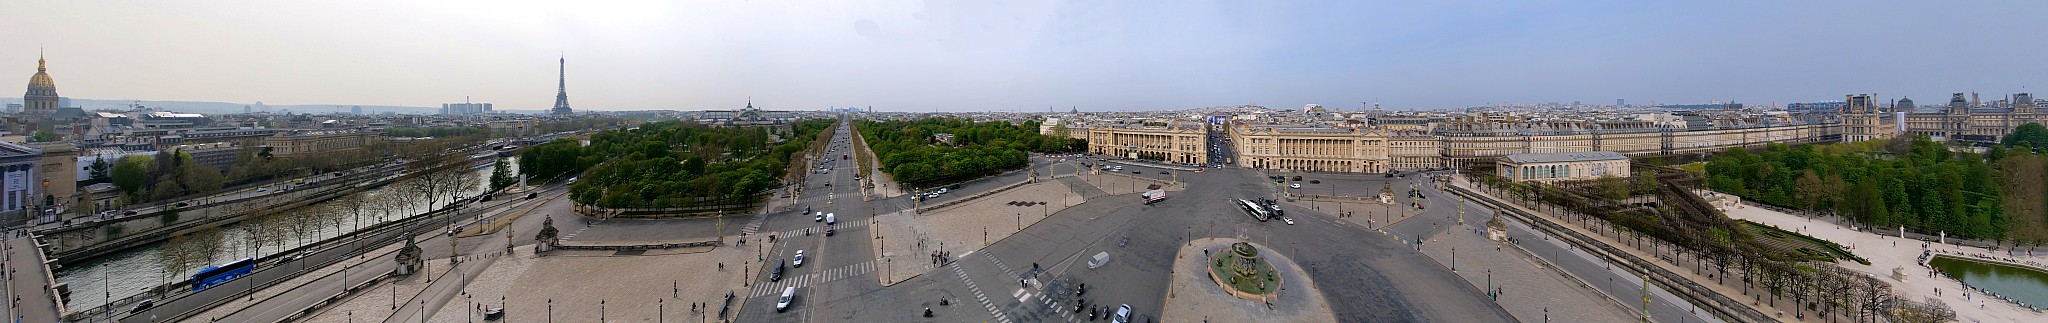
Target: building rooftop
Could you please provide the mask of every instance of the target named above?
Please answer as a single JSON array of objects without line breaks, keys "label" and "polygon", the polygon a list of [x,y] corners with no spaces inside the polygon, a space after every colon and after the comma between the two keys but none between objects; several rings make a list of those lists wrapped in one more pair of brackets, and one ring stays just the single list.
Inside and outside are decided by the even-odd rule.
[{"label": "building rooftop", "polygon": [[1606,151],[1595,151],[1589,152],[1543,153],[1510,154],[1503,158],[1515,163],[1546,163],[1613,160],[1627,160],[1628,157],[1616,152]]}]

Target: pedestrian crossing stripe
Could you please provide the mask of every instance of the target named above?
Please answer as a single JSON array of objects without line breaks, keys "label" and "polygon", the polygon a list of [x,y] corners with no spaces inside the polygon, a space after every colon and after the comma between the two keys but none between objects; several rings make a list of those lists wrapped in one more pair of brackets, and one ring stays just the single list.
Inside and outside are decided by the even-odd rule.
[{"label": "pedestrian crossing stripe", "polygon": [[782,281],[757,283],[750,291],[749,298],[777,295],[786,287],[792,287],[803,288],[815,285],[867,274],[875,271],[875,262],[871,260],[866,262],[838,267],[808,274],[784,277]]},{"label": "pedestrian crossing stripe", "polygon": [[782,231],[777,233],[780,236],[797,236],[802,235],[808,230],[812,233],[821,235],[826,228],[830,228],[838,230],[845,230],[851,228],[862,227],[867,225],[867,221],[846,221],[827,226],[825,225],[814,227]]}]

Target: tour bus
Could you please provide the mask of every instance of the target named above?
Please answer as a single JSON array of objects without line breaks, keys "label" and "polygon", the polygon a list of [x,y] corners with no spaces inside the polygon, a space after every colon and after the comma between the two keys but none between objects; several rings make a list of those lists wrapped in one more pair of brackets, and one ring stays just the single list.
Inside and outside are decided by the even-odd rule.
[{"label": "tour bus", "polygon": [[254,266],[254,258],[247,258],[218,266],[204,268],[192,276],[194,291],[200,291],[210,287],[224,283],[249,274]]},{"label": "tour bus", "polygon": [[1247,214],[1260,221],[1267,221],[1271,219],[1272,215],[1263,207],[1252,201],[1238,198],[1237,203]]}]

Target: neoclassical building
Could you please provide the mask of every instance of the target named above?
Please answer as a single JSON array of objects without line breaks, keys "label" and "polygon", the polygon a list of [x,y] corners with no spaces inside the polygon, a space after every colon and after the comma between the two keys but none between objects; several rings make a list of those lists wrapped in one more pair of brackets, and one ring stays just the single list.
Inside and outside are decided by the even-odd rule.
[{"label": "neoclassical building", "polygon": [[1162,125],[1097,125],[1087,129],[1090,153],[1137,159],[1149,159],[1180,164],[1203,165],[1208,163],[1207,129],[1204,123],[1175,121]]},{"label": "neoclassical building", "polygon": [[1622,154],[1608,151],[1545,153],[1514,154],[1497,158],[1495,165],[1496,173],[1513,182],[1547,182],[1595,179],[1605,176],[1626,177],[1630,176],[1630,158]]},{"label": "neoclassical building", "polygon": [[1857,142],[1875,139],[1893,137],[1899,132],[1896,118],[1887,115],[1872,100],[1873,94],[1851,94],[1846,96],[1844,110],[1842,116],[1843,142]]},{"label": "neoclassical building", "polygon": [[24,114],[39,116],[47,116],[59,109],[61,99],[56,91],[53,79],[48,73],[44,59],[39,57],[37,71],[31,78],[27,86],[27,90],[23,97],[24,101],[23,110]]},{"label": "neoclassical building", "polygon": [[1390,171],[1392,164],[1389,153],[1390,139],[1386,129],[1367,126],[1347,128],[1304,125],[1285,125],[1232,123],[1229,130],[1229,135],[1237,154],[1236,164],[1241,167],[1264,169],[1333,172],[1380,173]]},{"label": "neoclassical building", "polygon": [[1896,110],[1910,111],[1905,116],[1905,131],[1909,134],[1927,136],[1934,139],[1978,143],[1996,143],[2019,126],[2029,123],[2048,124],[2048,113],[2037,112],[2037,103],[2030,93],[2016,93],[2004,101],[2003,107],[1986,107],[1973,100],[1966,100],[1963,93],[1954,93],[1943,111],[1926,113],[1910,112],[1915,107],[1911,99],[1902,99],[1894,104]]},{"label": "neoclassical building", "polygon": [[273,156],[282,158],[308,156],[356,150],[382,142],[383,136],[373,131],[349,130],[329,130],[311,131],[297,130],[286,132],[280,132],[263,140],[264,147]]}]

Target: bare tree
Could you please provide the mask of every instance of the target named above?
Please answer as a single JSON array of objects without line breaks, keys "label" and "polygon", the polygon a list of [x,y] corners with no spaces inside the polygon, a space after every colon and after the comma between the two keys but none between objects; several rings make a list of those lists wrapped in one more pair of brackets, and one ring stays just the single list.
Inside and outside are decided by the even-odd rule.
[{"label": "bare tree", "polygon": [[428,211],[434,210],[440,198],[450,194],[450,189],[454,184],[450,182],[458,180],[459,176],[452,176],[447,172],[463,172],[465,169],[445,169],[452,167],[459,167],[464,160],[461,156],[450,153],[442,153],[437,155],[418,160],[408,165],[408,172],[419,174],[405,184],[406,189],[426,199]]}]

